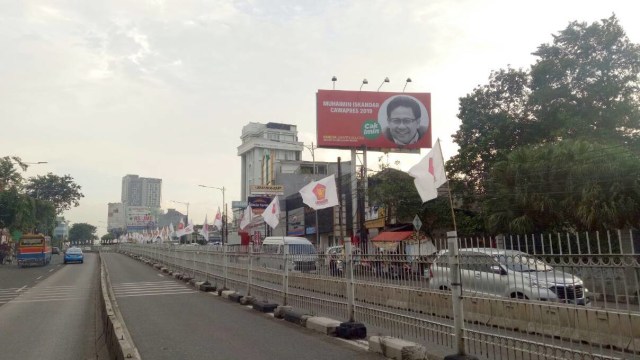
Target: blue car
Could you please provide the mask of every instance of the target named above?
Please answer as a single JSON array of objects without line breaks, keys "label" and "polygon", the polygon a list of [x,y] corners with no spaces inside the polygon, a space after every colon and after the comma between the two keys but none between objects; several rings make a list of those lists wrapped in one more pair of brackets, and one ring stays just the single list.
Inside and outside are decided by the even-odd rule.
[{"label": "blue car", "polygon": [[66,264],[70,262],[78,262],[83,263],[84,256],[82,251],[80,248],[76,247],[72,247],[68,249],[67,250],[64,255],[64,264]]}]

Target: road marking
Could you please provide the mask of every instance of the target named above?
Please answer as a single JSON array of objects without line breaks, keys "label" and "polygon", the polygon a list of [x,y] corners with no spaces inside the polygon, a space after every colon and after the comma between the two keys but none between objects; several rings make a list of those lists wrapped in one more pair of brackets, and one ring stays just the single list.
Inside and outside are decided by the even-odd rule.
[{"label": "road marking", "polygon": [[160,277],[164,277],[164,275],[160,274],[156,274]]},{"label": "road marking", "polygon": [[27,286],[28,285],[24,285],[24,286],[16,291],[16,292],[20,292],[24,290]]},{"label": "road marking", "polygon": [[38,280],[42,278],[44,276],[41,276],[37,278],[35,279]]},{"label": "road marking", "polygon": [[368,351],[369,349],[368,343],[366,342],[361,342],[358,340],[350,340],[337,337],[334,338],[354,346]]},{"label": "road marking", "polygon": [[116,295],[117,298],[132,297],[148,296],[167,295],[176,295],[187,294],[198,293],[195,291],[184,291],[182,292],[175,292],[155,293],[141,293],[137,294],[121,295]]},{"label": "road marking", "polygon": [[55,270],[56,269],[50,269],[49,272],[51,272]]}]

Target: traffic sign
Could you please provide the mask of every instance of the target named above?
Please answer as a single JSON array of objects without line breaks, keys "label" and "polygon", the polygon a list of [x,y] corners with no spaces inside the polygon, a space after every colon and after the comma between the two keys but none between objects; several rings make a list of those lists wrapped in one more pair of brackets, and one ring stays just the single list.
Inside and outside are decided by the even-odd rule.
[{"label": "traffic sign", "polygon": [[416,231],[419,231],[422,225],[422,223],[418,215],[415,215],[414,219],[413,220],[413,224]]}]

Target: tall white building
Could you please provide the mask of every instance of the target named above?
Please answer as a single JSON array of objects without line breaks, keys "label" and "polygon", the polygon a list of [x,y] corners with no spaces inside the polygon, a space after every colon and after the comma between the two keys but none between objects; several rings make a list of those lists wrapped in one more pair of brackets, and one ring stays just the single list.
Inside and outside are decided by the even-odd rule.
[{"label": "tall white building", "polygon": [[251,122],[243,127],[241,137],[242,143],[238,148],[238,154],[241,158],[241,199],[246,200],[250,193],[250,185],[274,184],[276,169],[280,169],[284,163],[301,160],[301,154],[304,148],[303,142],[298,142],[297,129],[295,125],[276,123],[270,123],[264,124]]},{"label": "tall white building", "polygon": [[155,178],[148,178],[140,177],[137,175],[127,175],[122,178],[122,183],[121,202],[127,206],[140,206],[152,208],[160,208],[162,180]]}]

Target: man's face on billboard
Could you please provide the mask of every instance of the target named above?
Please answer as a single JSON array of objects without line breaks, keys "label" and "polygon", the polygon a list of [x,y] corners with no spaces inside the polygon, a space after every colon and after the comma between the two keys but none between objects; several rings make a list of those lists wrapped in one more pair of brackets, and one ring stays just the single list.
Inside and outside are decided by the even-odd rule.
[{"label": "man's face on billboard", "polygon": [[396,141],[403,144],[408,144],[417,134],[419,126],[419,119],[416,119],[414,114],[411,108],[403,106],[399,106],[390,112],[390,116],[388,120],[388,124],[391,134]]}]

